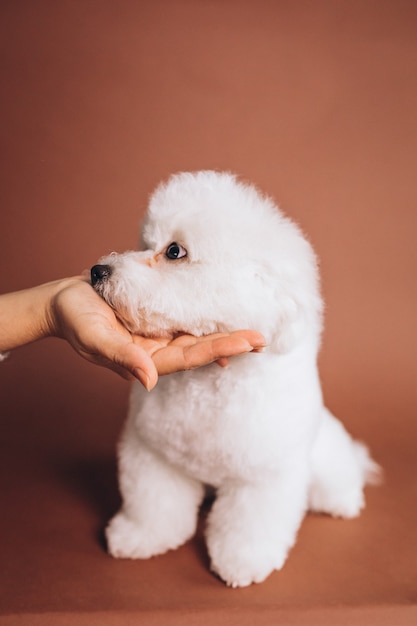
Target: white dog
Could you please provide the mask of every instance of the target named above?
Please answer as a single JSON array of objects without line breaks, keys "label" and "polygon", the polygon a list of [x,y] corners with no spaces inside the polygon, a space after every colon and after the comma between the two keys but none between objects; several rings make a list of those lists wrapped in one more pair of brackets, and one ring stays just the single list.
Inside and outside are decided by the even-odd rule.
[{"label": "white dog", "polygon": [[174,175],[166,184],[161,184],[152,196],[143,229],[144,251],[109,255],[92,268],[92,284],[132,332],[152,336],[188,333],[196,335],[250,328],[263,332],[268,346],[262,354],[234,357],[226,369],[214,365],[161,378],[156,389],[148,394],[138,382],[133,386],[129,414],[119,446],[119,472],[123,506],[107,527],[108,548],[114,557],[147,558],[178,547],[193,536],[206,485],[215,489],[216,497],[208,518],[206,537],[212,568],[229,586],[240,587],[264,580],[273,570],[282,568],[307,509],[347,518],[356,517],[364,505],[363,488],[379,471],[363,445],[352,440],[338,420],[323,405],[316,360],[320,339],[322,311],[316,260],[313,251],[297,226],[281,213],[271,200],[229,174],[206,171]]}]

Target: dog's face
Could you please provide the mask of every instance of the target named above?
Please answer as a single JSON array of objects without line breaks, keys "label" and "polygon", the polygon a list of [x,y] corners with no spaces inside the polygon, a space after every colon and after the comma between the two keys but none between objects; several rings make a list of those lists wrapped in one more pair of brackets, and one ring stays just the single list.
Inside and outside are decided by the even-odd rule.
[{"label": "dog's face", "polygon": [[273,341],[278,331],[282,336],[284,326],[298,320],[301,304],[295,296],[302,284],[295,287],[306,264],[310,275],[315,274],[315,265],[311,250],[295,226],[280,214],[270,200],[261,196],[254,188],[241,184],[231,175],[212,172],[174,175],[166,185],[160,185],[152,196],[142,232],[144,251],[110,255],[101,259],[99,265],[92,268],[92,282],[97,292],[110,304],[127,328],[135,333],[152,336],[171,335],[182,332],[198,335],[247,328],[253,328],[265,334],[268,341]]}]

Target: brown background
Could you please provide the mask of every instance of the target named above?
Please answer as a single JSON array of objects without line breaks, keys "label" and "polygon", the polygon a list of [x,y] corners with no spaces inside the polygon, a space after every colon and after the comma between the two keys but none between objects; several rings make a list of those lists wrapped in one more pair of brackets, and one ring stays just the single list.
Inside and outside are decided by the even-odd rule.
[{"label": "brown background", "polygon": [[82,271],[103,254],[136,246],[139,218],[156,183],[174,171],[205,168],[230,169],[253,181],[275,198],[309,235],[321,259],[327,323],[320,363],[327,403],[356,436],[366,440],[386,471],[384,486],[367,490],[368,507],[359,520],[346,522],[308,515],[286,567],[261,585],[233,592],[210,575],[201,535],[178,551],[146,562],[113,561],[106,555],[101,529],[118,504],[113,449],[124,416],[128,386],[111,373],[83,362],[60,340],[49,340],[17,350],[0,368],[1,409],[0,622],[6,624],[116,624],[121,623],[208,624],[413,624],[417,622],[416,477],[416,218],[417,4],[412,0],[308,1],[238,0],[59,0],[5,0],[0,4],[1,88],[1,291],[15,290]]}]

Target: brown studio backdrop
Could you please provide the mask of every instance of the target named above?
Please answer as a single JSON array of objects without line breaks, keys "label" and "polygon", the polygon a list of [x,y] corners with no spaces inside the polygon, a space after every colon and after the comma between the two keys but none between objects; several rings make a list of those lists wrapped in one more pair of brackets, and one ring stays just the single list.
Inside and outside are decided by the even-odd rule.
[{"label": "brown studio backdrop", "polygon": [[147,611],[148,620],[194,614],[210,623],[212,606],[221,610],[216,619],[248,620],[258,606],[267,624],[272,615],[297,615],[298,623],[327,622],[336,620],[332,607],[343,606],[366,624],[397,611],[396,624],[415,619],[417,559],[414,537],[416,517],[415,459],[416,247],[416,4],[408,1],[308,2],[226,0],[120,1],[20,1],[0,4],[2,169],[0,228],[2,258],[1,291],[14,290],[82,271],[107,252],[136,247],[139,221],[154,185],[174,171],[208,168],[233,170],[272,195],[308,234],[320,258],[326,304],[326,328],[320,362],[326,401],[355,435],[366,440],[387,472],[384,487],[368,490],[368,508],[358,522],[344,522],[309,516],[284,570],[260,586],[232,593],[210,575],[201,535],[177,552],[145,563],[114,562],[105,555],[101,529],[118,503],[113,447],[124,416],[128,386],[113,375],[81,361],[62,341],[50,340],[18,350],[0,369],[1,420],[2,566],[0,570],[0,623],[14,623],[14,616],[43,613],[45,621],[54,610],[78,616],[90,611],[110,611],[103,620],[124,611]]}]

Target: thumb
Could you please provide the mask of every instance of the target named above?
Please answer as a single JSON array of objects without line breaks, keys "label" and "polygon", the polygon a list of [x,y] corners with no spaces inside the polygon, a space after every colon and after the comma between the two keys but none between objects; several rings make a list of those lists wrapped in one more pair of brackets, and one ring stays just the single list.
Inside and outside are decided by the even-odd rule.
[{"label": "thumb", "polygon": [[134,378],[139,380],[145,388],[149,391],[156,385],[158,378],[158,374],[157,369],[152,359],[148,353],[140,347],[132,342],[121,342],[117,352],[113,352],[114,356],[113,361],[119,366],[131,374]]},{"label": "thumb", "polygon": [[121,334],[117,331],[96,327],[94,338],[94,342],[91,341],[91,335],[89,343],[83,342],[83,349],[78,349],[81,355],[89,360],[109,368],[128,380],[137,379],[149,391],[156,385],[158,378],[158,373],[155,365],[150,355],[141,347],[134,343],[131,336]]}]

